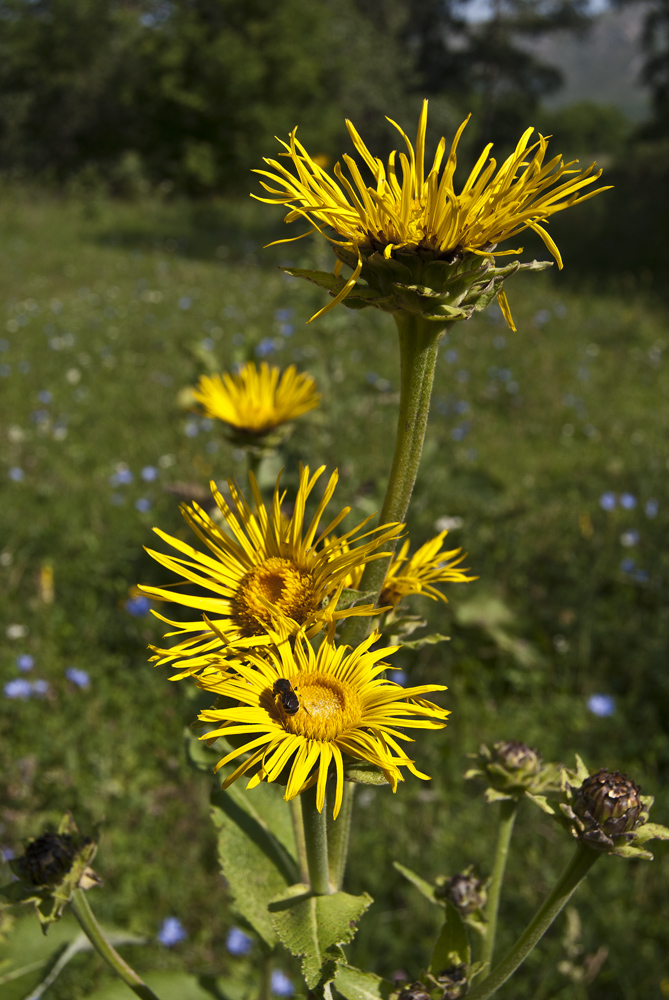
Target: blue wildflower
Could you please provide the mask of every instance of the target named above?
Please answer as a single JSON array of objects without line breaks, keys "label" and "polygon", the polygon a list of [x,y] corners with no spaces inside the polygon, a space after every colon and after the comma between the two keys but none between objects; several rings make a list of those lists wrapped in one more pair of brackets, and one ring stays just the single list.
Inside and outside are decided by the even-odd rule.
[{"label": "blue wildflower", "polygon": [[150,510],[152,505],[151,501],[147,498],[142,497],[137,499],[134,505],[137,510],[142,513],[146,513]]},{"label": "blue wildflower", "polygon": [[65,677],[78,687],[84,689],[88,688],[90,685],[90,679],[88,673],[81,669],[71,666],[66,667]]},{"label": "blue wildflower", "polygon": [[198,435],[199,431],[199,426],[197,420],[188,420],[184,426],[184,432],[188,437],[192,438]]},{"label": "blue wildflower", "polygon": [[445,360],[450,364],[455,363],[458,359],[459,355],[457,349],[449,348],[444,354]]},{"label": "blue wildflower", "polygon": [[34,659],[32,655],[28,654],[22,654],[16,657],[16,664],[18,668],[22,671],[26,672],[32,670],[34,663]]},{"label": "blue wildflower", "polygon": [[587,706],[590,712],[599,717],[611,717],[615,712],[615,699],[610,695],[597,693],[590,696],[587,702]]},{"label": "blue wildflower", "polygon": [[178,306],[181,310],[186,311],[190,309],[192,305],[192,298],[188,296],[183,296],[178,299]]},{"label": "blue wildflower", "polygon": [[651,519],[655,518],[657,516],[659,509],[659,503],[657,499],[651,498],[646,502],[645,507],[645,513],[648,518]]},{"label": "blue wildflower", "polygon": [[111,486],[127,485],[133,482],[134,476],[130,469],[123,463],[118,465],[116,470],[109,479],[109,482]]},{"label": "blue wildflower", "polygon": [[627,573],[631,573],[634,569],[636,565],[635,560],[628,557],[622,560],[620,564],[620,568],[622,572]]},{"label": "blue wildflower", "polygon": [[256,345],[254,353],[257,357],[262,358],[272,354],[276,349],[274,342],[271,338],[264,338]]},{"label": "blue wildflower", "polygon": [[128,598],[125,603],[125,608],[127,612],[136,617],[142,617],[148,614],[151,608],[150,600],[145,595],[139,594],[138,595]]},{"label": "blue wildflower", "polygon": [[273,995],[280,997],[292,997],[294,993],[294,988],[292,982],[284,973],[279,970],[273,970],[271,974],[271,991]]},{"label": "blue wildflower", "polygon": [[247,954],[252,948],[252,939],[238,927],[232,927],[229,931],[226,938],[226,947],[229,953],[234,956],[242,956]]},{"label": "blue wildflower", "polygon": [[32,682],[31,687],[33,693],[39,696],[46,695],[49,690],[49,683],[45,680],[39,679]]},{"label": "blue wildflower", "polygon": [[638,544],[640,537],[639,532],[635,529],[631,529],[631,530],[624,532],[620,537],[621,544],[626,547],[632,547]]},{"label": "blue wildflower", "polygon": [[167,917],[163,922],[157,935],[158,940],[167,947],[172,947],[184,940],[187,936],[187,932],[177,917]]},{"label": "blue wildflower", "polygon": [[599,503],[603,510],[610,512],[614,510],[617,505],[617,499],[616,494],[610,491],[607,491],[600,496]]},{"label": "blue wildflower", "polygon": [[147,482],[151,482],[155,481],[158,477],[159,473],[157,468],[153,466],[146,466],[142,468],[140,475],[142,479]]},{"label": "blue wildflower", "polygon": [[52,393],[47,390],[42,390],[38,392],[38,397],[39,401],[43,404],[49,404],[52,400]]},{"label": "blue wildflower", "polygon": [[637,505],[637,500],[635,496],[629,493],[623,493],[620,498],[620,504],[623,509],[630,510],[634,509]]},{"label": "blue wildflower", "polygon": [[24,700],[30,697],[32,693],[32,686],[31,682],[24,678],[15,678],[6,683],[3,690],[6,697],[12,699],[20,699]]}]

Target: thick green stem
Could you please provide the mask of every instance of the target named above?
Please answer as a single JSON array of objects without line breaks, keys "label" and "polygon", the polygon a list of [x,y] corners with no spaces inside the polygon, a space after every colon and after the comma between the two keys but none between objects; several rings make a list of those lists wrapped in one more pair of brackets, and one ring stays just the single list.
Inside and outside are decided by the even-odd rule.
[{"label": "thick green stem", "polygon": [[318,811],[316,803],[316,785],[302,793],[302,808],[303,824],[310,885],[313,893],[320,895],[330,894],[332,890],[329,879],[326,801],[322,811]]},{"label": "thick green stem", "polygon": [[[407,313],[394,314],[399,336],[401,377],[398,422],[393,461],[384,501],[378,524],[404,522],[419,468],[429,411],[439,342],[448,328],[448,324],[441,325]],[[390,559],[379,559],[367,564],[360,585],[360,591],[380,593]],[[342,635],[342,641],[355,647],[368,635],[371,619],[354,617],[347,622]],[[390,542],[386,548],[395,548]]]},{"label": "thick green stem", "polygon": [[349,841],[355,784],[351,782],[344,782],[342,806],[336,820],[331,815],[327,816],[328,832],[328,845],[329,875],[330,883],[337,892],[341,889],[345,871]]},{"label": "thick green stem", "polygon": [[302,807],[302,796],[296,796],[290,802],[292,821],[301,880],[306,884],[309,882],[309,872],[304,831]]},{"label": "thick green stem", "polygon": [[553,889],[521,936],[505,957],[491,972],[484,981],[475,986],[467,995],[468,1000],[486,1000],[496,992],[516,970],[530,953],[569,900],[600,854],[583,844],[579,844],[572,858]]},{"label": "thick green stem", "polygon": [[272,995],[271,988],[271,983],[273,956],[272,952],[268,952],[263,955],[261,974],[261,981],[260,1000],[271,1000]]},{"label": "thick green stem", "polygon": [[500,897],[508,857],[511,838],[516,815],[519,805],[519,800],[502,800],[500,807],[499,827],[491,880],[485,912],[487,920],[487,929],[482,951],[481,960],[488,963],[488,969],[482,974],[485,979],[490,973],[494,952]]},{"label": "thick green stem", "polygon": [[100,955],[135,994],[143,1000],[160,1000],[153,992],[124,960],[107,940],[91,909],[83,889],[76,889],[73,895],[71,903],[75,915],[82,929]]}]

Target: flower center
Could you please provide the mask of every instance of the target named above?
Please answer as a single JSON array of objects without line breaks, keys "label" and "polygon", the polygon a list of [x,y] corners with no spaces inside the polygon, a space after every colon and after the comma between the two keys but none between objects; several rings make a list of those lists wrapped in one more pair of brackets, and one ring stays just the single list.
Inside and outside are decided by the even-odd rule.
[{"label": "flower center", "polygon": [[233,601],[233,618],[245,636],[263,635],[264,631],[262,623],[272,623],[267,603],[302,625],[318,607],[320,602],[311,573],[301,570],[290,560],[278,557],[272,557],[244,575],[239,584],[237,593]]},{"label": "flower center", "polygon": [[334,740],[343,732],[359,724],[361,719],[361,706],[357,690],[349,683],[335,678],[328,674],[315,671],[297,675],[292,678],[293,688],[299,702],[299,710],[295,715],[285,716],[285,724],[287,731],[297,735],[302,735],[310,739],[324,740]]}]

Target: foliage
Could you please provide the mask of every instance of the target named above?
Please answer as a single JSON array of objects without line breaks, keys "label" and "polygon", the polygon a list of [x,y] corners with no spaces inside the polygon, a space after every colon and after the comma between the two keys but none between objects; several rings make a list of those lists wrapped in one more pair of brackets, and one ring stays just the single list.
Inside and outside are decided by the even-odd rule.
[{"label": "foliage", "polygon": [[[2,427],[4,451],[0,571],[7,596],[3,612],[2,685],[19,678],[48,681],[46,692],[0,699],[3,849],[14,849],[70,807],[84,830],[107,815],[96,866],[109,889],[92,890],[93,903],[104,922],[153,938],[163,917],[177,912],[190,937],[172,952],[155,944],[138,963],[232,978],[241,970],[257,986],[258,944],[251,960],[229,957],[224,938],[233,918],[224,899],[209,818],[209,779],[189,770],[180,748],[182,727],[196,709],[187,690],[145,664],[145,648],[163,629],[127,611],[128,590],[136,581],[165,582],[140,552],[155,522],[177,534],[182,529],[174,493],[245,470],[242,458],[206,422],[178,409],[177,394],[200,374],[260,354],[310,370],[324,396],[323,408],[306,417],[283,451],[288,483],[294,483],[300,457],[317,455],[331,467],[339,465],[358,518],[376,510],[389,459],[383,427],[398,388],[394,336],[382,314],[336,311],[305,327],[323,293],[284,276],[273,264],[314,268],[330,266],[318,248],[259,250],[270,237],[243,206],[53,202],[14,189],[2,199]],[[513,336],[495,312],[464,322],[441,349],[425,459],[409,529],[416,545],[435,532],[435,517],[449,519],[453,544],[463,544],[478,582],[450,589],[448,608],[417,599],[415,605],[450,642],[400,654],[411,683],[447,682],[450,727],[425,743],[430,786],[364,787],[358,794],[358,830],[345,893],[377,900],[346,955],[353,964],[389,979],[399,967],[416,977],[415,957],[437,933],[443,912],[405,883],[390,863],[396,858],[432,884],[473,864],[484,877],[490,872],[490,843],[476,831],[490,825],[490,811],[460,781],[465,754],[500,739],[522,739],[551,759],[570,759],[577,750],[590,762],[629,771],[648,794],[665,785],[669,765],[666,585],[666,322],[662,306],[644,304],[637,295],[573,294],[560,277],[519,281]],[[582,924],[577,948],[561,923],[514,981],[514,997],[585,996],[576,975],[603,944],[611,951],[586,991],[591,1000],[655,995],[663,975],[667,928],[657,921],[667,876],[666,849],[658,845],[655,872],[613,861],[575,902]],[[527,825],[510,857],[511,887],[524,886],[506,916],[522,922],[566,860],[541,813],[527,806]],[[109,982],[97,958],[77,954],[51,989],[54,1000],[89,997]],[[343,974],[362,996],[383,996],[384,982],[348,970]],[[599,691],[615,698],[612,717],[594,716],[586,701]],[[87,671],[91,684],[81,688],[64,673],[72,665]],[[43,566],[53,568],[54,601],[43,586]],[[22,674],[15,658],[29,653],[36,663]],[[575,210],[587,230],[593,203]],[[569,957],[568,972],[545,972]],[[642,955],[631,953],[629,940],[643,941]],[[666,803],[659,801],[656,819],[667,820]]]}]

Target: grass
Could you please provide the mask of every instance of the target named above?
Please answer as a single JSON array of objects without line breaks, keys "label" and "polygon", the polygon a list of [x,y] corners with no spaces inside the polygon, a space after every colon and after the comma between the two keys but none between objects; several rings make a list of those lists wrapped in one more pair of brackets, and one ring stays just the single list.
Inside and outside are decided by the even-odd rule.
[{"label": "grass", "polygon": [[[0,199],[0,422],[3,441],[0,576],[4,592],[0,680],[46,680],[47,692],[23,699],[0,697],[0,843],[11,850],[71,809],[83,829],[106,817],[97,866],[107,886],[92,902],[103,921],[152,938],[164,916],[179,915],[189,937],[172,952],[153,944],[135,961],[139,969],[159,966],[232,976],[238,966],[225,950],[225,934],[234,921],[217,868],[208,812],[209,781],[187,768],[181,733],[194,716],[194,694],[147,665],[145,647],[161,634],[160,622],[128,613],[127,602],[135,582],[165,582],[165,575],[143,552],[153,525],[185,534],[173,489],[245,474],[245,461],[212,426],[182,408],[183,392],[204,371],[220,370],[259,352],[283,365],[293,361],[317,377],[323,406],[300,422],[276,464],[294,486],[299,460],[340,468],[339,503],[353,506],[351,520],[379,509],[392,447],[398,386],[397,355],[392,321],[381,313],[335,310],[308,327],[304,322],[324,303],[320,291],[281,274],[275,264],[330,267],[326,248],[299,244],[262,251],[262,244],[285,233],[250,206],[54,201],[32,192],[6,191]],[[448,683],[449,729],[420,740],[415,758],[433,782],[407,781],[393,798],[386,790],[361,790],[347,889],[371,892],[377,901],[349,952],[352,962],[388,976],[402,967],[415,979],[426,962],[438,918],[390,865],[396,858],[429,878],[462,870],[470,861],[489,873],[494,812],[460,776],[480,742],[520,738],[551,758],[622,769],[658,796],[653,818],[667,823],[669,808],[661,793],[669,771],[669,716],[667,579],[669,376],[665,309],[630,290],[624,295],[571,289],[562,275],[513,278],[507,289],[519,333],[507,331],[497,309],[454,329],[441,349],[427,441],[408,528],[417,546],[447,517],[479,582],[449,587],[449,604],[415,604],[451,642],[397,658],[412,680]],[[574,902],[576,916],[561,920],[502,997],[630,1000],[669,991],[665,906],[669,856],[661,844],[653,865],[602,860]],[[519,831],[502,908],[502,946],[526,920],[569,854],[570,845],[529,808]],[[78,956],[50,991],[53,999],[86,997],[110,981],[95,957]],[[594,692],[615,697],[615,715],[599,719],[586,706]],[[611,949],[598,975],[588,984],[583,962],[603,945]],[[88,672],[88,688],[67,679],[68,666]],[[16,661],[27,654],[35,663],[25,674]],[[602,509],[600,497],[614,494],[615,510]],[[278,469],[269,464],[263,484],[269,486]]]}]

